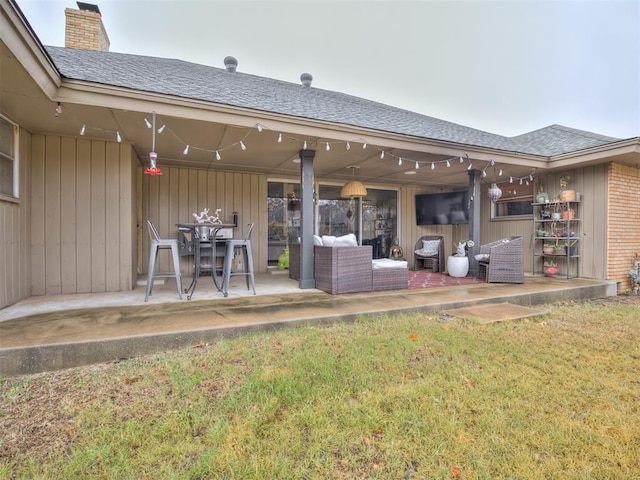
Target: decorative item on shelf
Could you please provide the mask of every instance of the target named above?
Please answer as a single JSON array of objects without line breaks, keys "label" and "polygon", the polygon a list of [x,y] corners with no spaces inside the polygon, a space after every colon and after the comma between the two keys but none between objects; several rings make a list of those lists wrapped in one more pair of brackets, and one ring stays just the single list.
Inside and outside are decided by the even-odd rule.
[{"label": "decorative item on shelf", "polygon": [[467,248],[471,248],[476,244],[471,240],[460,240],[457,244],[453,243],[456,249],[456,254],[454,254],[454,256],[461,257],[466,257],[467,249]]},{"label": "decorative item on shelf", "polygon": [[563,174],[560,178],[560,188],[561,190],[559,199],[563,202],[572,202],[576,201],[576,191],[567,189],[568,184],[571,179],[571,176],[567,174]]},{"label": "decorative item on shelf", "polygon": [[542,220],[550,220],[551,218],[552,212],[549,210],[545,209],[541,209],[539,213],[541,221]]},{"label": "decorative item on shelf", "polygon": [[573,219],[575,215],[575,213],[573,209],[570,209],[562,211],[562,219],[566,219],[565,220],[569,219]]},{"label": "decorative item on shelf", "polygon": [[555,254],[555,244],[548,243],[544,243],[543,246],[543,253],[546,255],[551,255]]},{"label": "decorative item on shelf", "polygon": [[492,183],[489,189],[488,190],[488,195],[491,201],[495,202],[501,198],[502,194],[502,190],[498,187],[496,183]]},{"label": "decorative item on shelf", "polygon": [[563,244],[557,244],[555,245],[554,246],[554,255],[564,255],[565,253],[565,249]]},{"label": "decorative item on shelf", "polygon": [[544,192],[544,188],[541,184],[538,189],[538,193],[536,195],[536,202],[539,203],[547,203],[549,202],[549,198],[548,193]]},{"label": "decorative item on shelf", "polygon": [[556,262],[552,260],[549,260],[544,262],[543,267],[543,272],[545,276],[551,277],[555,277],[557,276],[559,272],[559,268],[556,263]]},{"label": "decorative item on shelf", "polygon": [[547,232],[542,228],[538,228],[536,231],[536,236],[542,238],[546,237],[547,236]]}]

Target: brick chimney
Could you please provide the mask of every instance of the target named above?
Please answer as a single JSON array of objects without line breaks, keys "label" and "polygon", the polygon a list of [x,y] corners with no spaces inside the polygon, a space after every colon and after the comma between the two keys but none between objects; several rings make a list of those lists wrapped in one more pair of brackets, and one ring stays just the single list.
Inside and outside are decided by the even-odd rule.
[{"label": "brick chimney", "polygon": [[110,43],[109,39],[103,24],[101,14],[97,5],[80,2],[76,2],[80,10],[69,9],[65,9],[66,26],[65,35],[65,48],[86,49],[105,51],[109,51]]}]

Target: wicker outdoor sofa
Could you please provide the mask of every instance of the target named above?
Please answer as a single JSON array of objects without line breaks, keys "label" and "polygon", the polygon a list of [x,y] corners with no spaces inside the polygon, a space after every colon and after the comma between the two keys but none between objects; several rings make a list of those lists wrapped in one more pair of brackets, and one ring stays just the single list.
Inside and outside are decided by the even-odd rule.
[{"label": "wicker outdoor sofa", "polygon": [[[408,270],[406,262],[396,262],[387,259],[377,260],[372,259],[373,246],[369,245],[359,246],[324,246],[314,245],[314,276],[316,288],[331,294],[340,294],[362,292],[404,289],[408,288]],[[300,279],[300,247],[297,243],[289,246],[289,277],[296,280]]]},{"label": "wicker outdoor sofa", "polygon": [[480,246],[480,251],[476,258],[478,261],[478,277],[490,283],[524,283],[524,269],[523,246],[523,240],[521,236],[512,236]]}]

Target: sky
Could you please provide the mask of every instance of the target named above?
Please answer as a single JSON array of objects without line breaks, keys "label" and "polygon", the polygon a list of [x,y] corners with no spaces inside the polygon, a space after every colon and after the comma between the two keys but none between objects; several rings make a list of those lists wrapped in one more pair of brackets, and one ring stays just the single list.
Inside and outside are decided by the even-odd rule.
[{"label": "sky", "polygon": [[[230,55],[238,59],[238,71],[298,83],[303,72],[313,75],[313,87],[346,93],[496,134],[513,136],[556,124],[620,138],[640,137],[640,0],[412,0],[356,0],[346,1],[324,0],[84,0],[99,6],[113,52],[172,58],[223,68],[223,59]],[[64,46],[64,8],[78,9],[75,0],[16,0],[43,45]]]}]

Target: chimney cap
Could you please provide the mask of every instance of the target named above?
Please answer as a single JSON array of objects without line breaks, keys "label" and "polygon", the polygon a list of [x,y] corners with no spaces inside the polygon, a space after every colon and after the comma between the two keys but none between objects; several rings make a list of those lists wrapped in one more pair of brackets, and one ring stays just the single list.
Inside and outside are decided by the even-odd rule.
[{"label": "chimney cap", "polygon": [[225,67],[228,72],[235,72],[238,64],[238,60],[234,57],[232,56],[228,56],[224,58],[224,63]]},{"label": "chimney cap", "polygon": [[101,15],[101,13],[97,5],[95,4],[91,4],[83,2],[76,2],[79,9],[85,11],[89,11]]},{"label": "chimney cap", "polygon": [[301,82],[304,87],[310,87],[313,79],[312,75],[309,73],[302,73],[300,77]]}]

